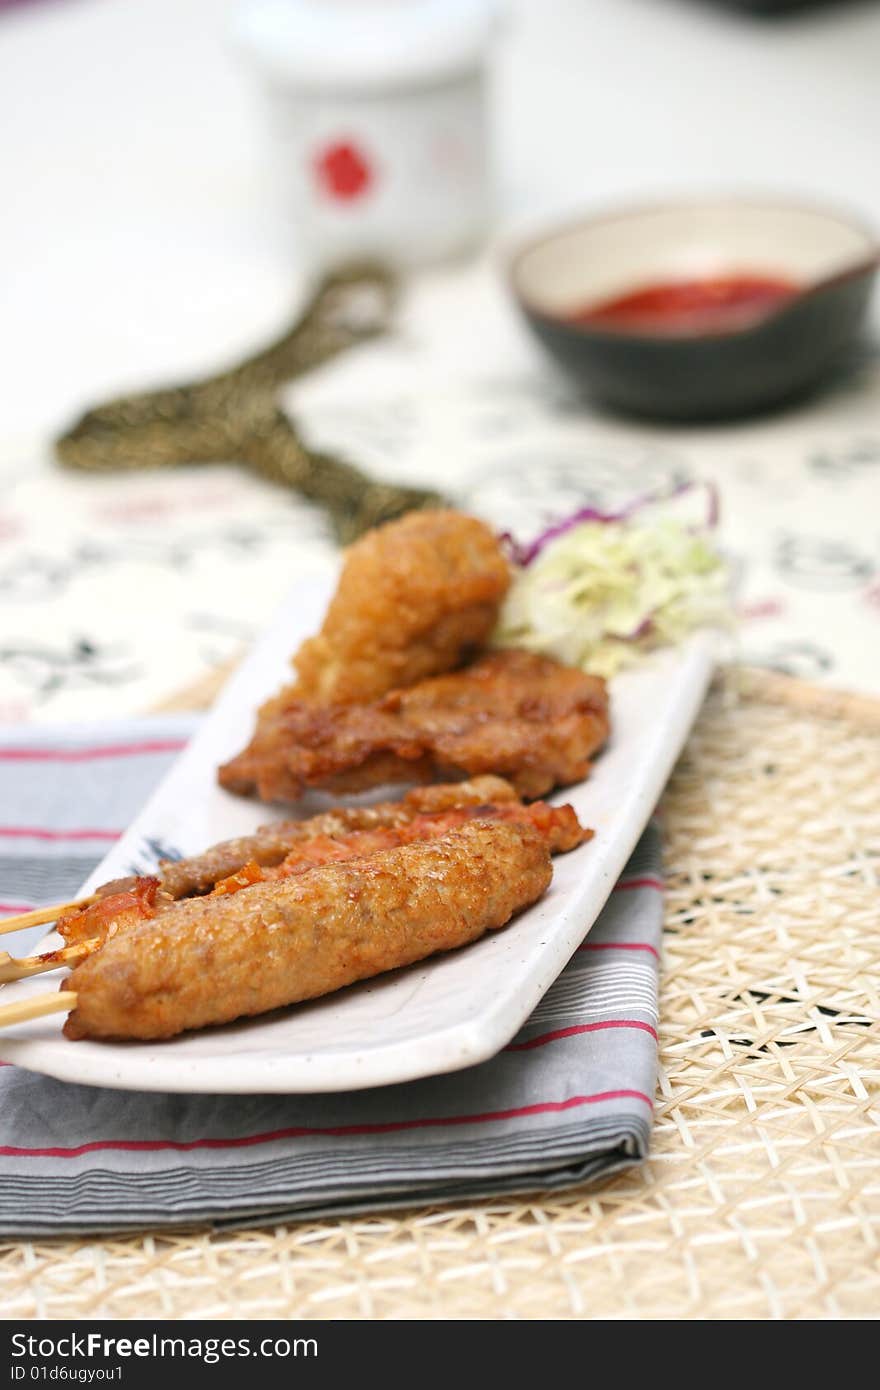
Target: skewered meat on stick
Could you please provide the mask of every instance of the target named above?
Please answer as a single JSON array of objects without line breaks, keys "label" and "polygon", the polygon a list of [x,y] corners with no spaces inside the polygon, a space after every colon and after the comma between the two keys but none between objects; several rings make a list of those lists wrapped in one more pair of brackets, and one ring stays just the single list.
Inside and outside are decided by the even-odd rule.
[{"label": "skewered meat on stick", "polygon": [[101,946],[101,941],[96,938],[91,940],[86,940],[35,956],[20,958],[14,958],[4,951],[0,951],[0,984],[27,978],[65,966],[72,966]]},{"label": "skewered meat on stick", "polygon": [[359,857],[402,845],[436,839],[473,820],[487,820],[525,825],[537,831],[552,853],[569,851],[591,837],[593,832],[582,827],[572,806],[553,807],[544,802],[535,802],[528,805],[513,801],[496,805],[472,805],[418,816],[397,826],[355,831],[341,836],[317,836],[303,842],[287,855],[279,866],[264,870],[253,864],[245,865],[241,873],[219,882],[214,889],[214,893],[236,891],[247,883],[291,876],[323,864]]},{"label": "skewered meat on stick", "polygon": [[[321,833],[298,839],[282,860],[266,867],[253,859],[236,862],[234,872],[213,882],[214,895],[227,895],[260,883],[293,876],[328,863],[336,863],[407,844],[435,839],[472,820],[503,821],[531,826],[553,853],[569,851],[592,836],[592,832],[581,826],[572,806],[552,807],[540,801],[526,806],[514,799],[495,803],[478,803],[391,819],[391,808],[403,809],[405,803],[389,803],[371,809],[386,812],[382,822],[336,835]],[[96,901],[59,919],[57,929],[69,946],[89,940],[97,946],[107,938],[168,910],[175,902],[157,877],[141,877],[117,882],[98,890]],[[314,826],[323,816],[301,824]]]},{"label": "skewered meat on stick", "polygon": [[172,905],[173,899],[161,890],[160,880],[153,876],[144,876],[124,881],[127,885],[124,890],[97,895],[97,900],[58,919],[56,929],[69,947],[89,940],[103,944],[106,939],[142,921],[151,919]]},{"label": "skewered meat on stick", "polygon": [[[568,851],[592,837],[593,832],[581,826],[571,806],[552,807],[538,801],[525,807],[510,784],[501,778],[488,775],[467,781],[414,788],[400,800],[359,807],[339,807],[307,819],[267,824],[252,835],[222,842],[197,855],[177,861],[164,861],[154,875],[111,880],[83,900],[58,905],[2,923],[12,931],[35,916],[42,922],[55,921],[70,947],[86,942],[94,950],[108,935],[164,910],[178,899],[211,891],[233,891],[265,879],[290,875],[322,863],[333,862],[441,834],[469,819],[514,819],[530,823],[544,838],[552,853]],[[0,953],[0,983],[59,965],[57,952],[20,962]]]},{"label": "skewered meat on stick", "polygon": [[298,679],[269,705],[292,698],[318,704],[363,702],[458,666],[486,642],[497,620],[499,606],[510,584],[510,570],[500,545],[489,527],[475,517],[451,510],[413,511],[400,519],[371,530],[347,550],[336,593],[330,603],[320,633],[304,642],[293,659]]},{"label": "skewered meat on stick", "polygon": [[498,777],[487,776],[459,783],[414,788],[400,800],[380,803],[371,806],[336,808],[307,819],[283,821],[260,828],[255,834],[223,842],[198,855],[160,865],[161,885],[174,899],[208,890],[221,878],[233,873],[249,860],[268,867],[277,864],[300,842],[316,835],[339,835],[354,831],[401,824],[420,814],[435,812],[471,805],[492,804],[516,800],[516,793],[509,783]]},{"label": "skewered meat on stick", "polygon": [[475,821],[427,843],[414,843],[341,864],[330,864],[291,878],[255,885],[238,894],[189,899],[108,939],[101,950],[77,966],[63,988],[76,999],[64,1031],[71,1038],[167,1038],[184,1031],[260,1013],[337,990],[349,984],[465,944],[506,923],[515,912],[535,901],[546,889],[552,873],[547,846],[533,829],[524,825]]},{"label": "skewered meat on stick", "polygon": [[68,902],[46,906],[4,918],[0,922],[0,935],[17,932],[35,925],[44,925],[55,921],[67,912],[78,910],[94,900],[94,894],[88,897]]},{"label": "skewered meat on stick", "polygon": [[272,701],[260,711],[255,735],[246,749],[219,770],[219,781],[229,790],[268,799],[296,799],[310,786],[338,791],[351,791],[387,782],[414,781],[494,773],[507,777],[521,796],[533,797],[586,776],[590,757],[604,742],[610,730],[605,682],[548,657],[508,648],[488,654],[463,670],[393,691],[371,704],[315,707],[294,699]]}]

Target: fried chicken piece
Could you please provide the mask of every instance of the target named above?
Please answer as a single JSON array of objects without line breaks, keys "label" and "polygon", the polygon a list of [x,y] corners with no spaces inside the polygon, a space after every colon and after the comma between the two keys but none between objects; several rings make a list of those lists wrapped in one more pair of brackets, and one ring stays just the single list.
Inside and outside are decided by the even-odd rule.
[{"label": "fried chicken piece", "polygon": [[385,783],[412,782],[494,773],[507,777],[520,796],[535,797],[586,776],[590,756],[604,743],[609,731],[607,692],[603,681],[550,658],[516,649],[502,649],[485,656],[464,670],[427,680],[368,704],[317,708],[292,698],[260,713],[255,734],[247,749],[219,770],[220,785],[240,794],[256,794],[264,800],[296,799],[310,786],[347,792]]},{"label": "fried chicken piece", "polygon": [[266,706],[268,714],[291,699],[322,704],[365,702],[459,665],[475,653],[487,640],[510,582],[510,568],[491,529],[477,518],[452,510],[415,511],[369,532],[347,550],[337,590],[329,606],[320,633],[304,642],[293,659],[298,679]]},{"label": "fried chicken piece", "polygon": [[466,944],[505,924],[514,913],[537,900],[549,884],[552,872],[547,846],[531,827],[478,820],[431,842],[407,845],[346,863],[329,865],[277,882],[258,884],[234,895],[188,899],[108,940],[102,949],[78,965],[63,987],[76,991],[77,1002],[63,1029],[69,1038],[167,1038],[184,1031],[260,1013],[334,991],[349,984]]}]

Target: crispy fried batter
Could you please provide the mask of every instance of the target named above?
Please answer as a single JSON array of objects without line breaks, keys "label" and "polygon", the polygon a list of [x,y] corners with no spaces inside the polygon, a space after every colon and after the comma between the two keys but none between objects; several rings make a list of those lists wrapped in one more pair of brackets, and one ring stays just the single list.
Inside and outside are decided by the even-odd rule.
[{"label": "crispy fried batter", "polygon": [[110,935],[128,928],[138,922],[152,918],[172,900],[161,890],[160,880],[152,875],[114,881],[99,889],[96,902],[64,914],[56,923],[56,929],[68,945],[96,939],[103,941]]},{"label": "crispy fried batter", "polygon": [[[346,861],[404,845],[439,838],[476,819],[526,824],[538,833],[552,854],[569,851],[593,837],[593,831],[581,825],[572,805],[556,807],[540,801],[525,805],[516,799],[509,784],[498,778],[484,777],[471,782],[416,789],[400,802],[386,802],[373,807],[343,808],[303,822],[286,823],[287,831],[298,830],[299,834],[280,835],[286,824],[217,847],[196,858],[169,867],[213,865],[214,873],[200,884],[218,896],[228,896],[258,884],[300,874],[318,866]],[[86,940],[101,942],[173,907],[175,900],[156,876],[114,881],[97,890],[97,901],[63,916],[56,927],[69,946]],[[231,850],[235,868],[221,876],[216,873],[217,866]],[[501,794],[487,803],[474,797],[475,790],[494,788]],[[262,860],[240,857],[246,845],[262,852]],[[453,805],[454,793],[461,788],[467,792]]]},{"label": "crispy fried batter", "polygon": [[605,682],[547,657],[507,648],[489,654],[462,671],[427,680],[407,689],[396,690],[371,704],[317,708],[293,699],[261,713],[253,740],[243,752],[219,770],[219,781],[229,790],[270,800],[298,798],[307,787],[322,787],[335,791],[351,791],[388,782],[419,781],[493,772],[508,778],[520,795],[534,797],[585,777],[591,755],[605,742],[609,729]]},{"label": "crispy fried batter", "polygon": [[109,939],[101,950],[78,966],[64,986],[76,991],[77,1002],[64,1027],[67,1037],[165,1038],[188,1030],[263,1012],[331,992],[349,984],[465,944],[506,923],[515,912],[535,901],[546,888],[552,874],[547,846],[532,828],[516,824],[476,821],[428,843],[407,845],[341,864],[332,864],[277,882],[258,884],[230,896],[192,898]]},{"label": "crispy fried batter", "polygon": [[484,776],[469,781],[414,788],[400,800],[382,802],[369,806],[335,808],[307,819],[282,821],[262,827],[252,835],[224,841],[199,854],[174,862],[164,861],[160,867],[161,887],[175,899],[209,890],[219,879],[232,875],[249,860],[265,867],[276,865],[301,842],[316,836],[338,836],[346,833],[402,824],[419,815],[481,804],[515,801],[516,793],[509,783],[498,777]]},{"label": "crispy fried batter", "polygon": [[477,820],[502,821],[530,826],[537,831],[552,853],[567,852],[592,837],[593,832],[581,826],[572,805],[556,807],[542,801],[525,804],[515,801],[498,804],[468,805],[445,811],[422,814],[407,822],[353,831],[339,835],[322,834],[302,841],[275,867],[263,868],[251,860],[236,873],[219,881],[213,889],[214,894],[236,892],[257,882],[269,881],[295,875],[321,865],[364,857],[382,850],[439,838],[467,823]]},{"label": "crispy fried batter", "polygon": [[291,699],[320,704],[363,702],[378,698],[388,691],[457,667],[485,643],[496,621],[499,605],[509,586],[510,571],[499,544],[489,527],[472,516],[449,510],[416,511],[369,532],[348,550],[336,593],[329,605],[320,634],[304,642],[294,658],[298,680],[267,705],[267,713]]}]

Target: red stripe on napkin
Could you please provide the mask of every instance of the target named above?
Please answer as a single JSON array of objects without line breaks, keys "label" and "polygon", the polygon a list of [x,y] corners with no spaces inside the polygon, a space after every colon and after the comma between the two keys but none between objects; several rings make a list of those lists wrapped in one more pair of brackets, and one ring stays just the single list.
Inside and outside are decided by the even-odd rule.
[{"label": "red stripe on napkin", "polygon": [[622,1089],[569,1098],[563,1101],[550,1101],[506,1110],[465,1115],[329,1127],[295,1126],[250,1136],[231,1139],[201,1139],[183,1142],[166,1140],[144,1141],[96,1141],[72,1147],[21,1148],[0,1145],[0,1156],[74,1158],[91,1152],[110,1151],[142,1152],[171,1150],[185,1152],[202,1149],[231,1149],[255,1146],[290,1138],[316,1136],[339,1136],[384,1133],[423,1128],[488,1123],[537,1114],[561,1112],[591,1104],[620,1099],[633,1099],[641,1101],[653,1109],[653,1100],[642,1091]]},{"label": "red stripe on napkin", "polygon": [[53,830],[35,827],[0,826],[0,838],[31,838],[48,841],[83,840],[115,840],[121,837],[122,830],[92,829]]},{"label": "red stripe on napkin", "polygon": [[137,743],[89,747],[77,749],[46,749],[34,747],[0,747],[0,761],[78,762],[104,758],[124,758],[141,755],[182,751],[186,746],[186,740],[176,739],[150,740]]},{"label": "red stripe on napkin", "polygon": [[640,1020],[608,1020],[582,1025],[574,1025],[552,1031],[521,1043],[508,1045],[505,1051],[519,1051],[532,1049],[560,1039],[587,1033],[609,1029],[635,1029],[648,1032],[657,1042],[657,1033],[653,1026]]}]

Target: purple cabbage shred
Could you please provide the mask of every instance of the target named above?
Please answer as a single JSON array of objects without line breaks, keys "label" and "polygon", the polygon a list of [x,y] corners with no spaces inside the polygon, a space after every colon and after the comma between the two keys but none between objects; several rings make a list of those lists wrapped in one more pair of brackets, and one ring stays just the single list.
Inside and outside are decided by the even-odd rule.
[{"label": "purple cabbage shred", "polygon": [[606,512],[591,506],[581,508],[565,518],[553,523],[528,544],[520,544],[510,532],[503,532],[499,538],[514,563],[521,567],[526,567],[533,562],[548,544],[582,523],[597,522],[604,524],[628,521],[645,508],[669,500],[703,486],[707,494],[707,515],[703,526],[692,529],[714,530],[718,525],[720,514],[720,502],[718,490],[713,482],[706,480],[699,484],[691,481],[682,482],[665,494],[648,494],[638,498],[618,512]]}]

